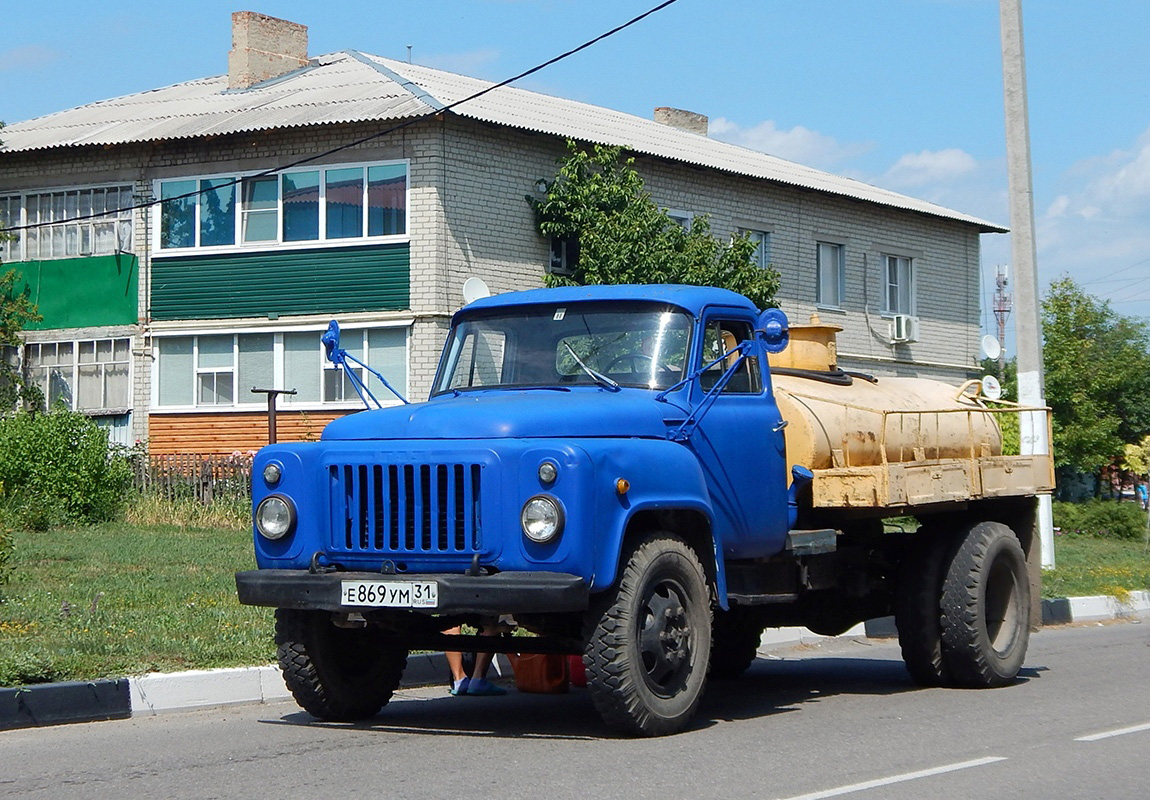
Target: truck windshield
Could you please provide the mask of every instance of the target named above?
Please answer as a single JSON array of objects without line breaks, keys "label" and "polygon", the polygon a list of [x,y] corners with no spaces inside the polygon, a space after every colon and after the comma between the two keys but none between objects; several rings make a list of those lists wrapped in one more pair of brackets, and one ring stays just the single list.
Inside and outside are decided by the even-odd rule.
[{"label": "truck windshield", "polygon": [[496,309],[466,317],[452,329],[432,394],[483,388],[560,387],[601,384],[604,376],[622,386],[664,389],[682,380],[687,359],[692,317],[680,309],[657,303],[581,303]]}]

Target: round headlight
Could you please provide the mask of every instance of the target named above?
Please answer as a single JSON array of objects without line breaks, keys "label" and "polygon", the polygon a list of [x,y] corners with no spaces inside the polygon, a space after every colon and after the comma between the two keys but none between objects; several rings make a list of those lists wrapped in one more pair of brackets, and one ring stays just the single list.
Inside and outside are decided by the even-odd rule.
[{"label": "round headlight", "polygon": [[555,463],[551,461],[543,461],[538,468],[538,476],[541,482],[548,484],[553,483],[557,478],[557,467]]},{"label": "round headlight", "polygon": [[562,531],[563,523],[563,514],[561,508],[556,500],[546,495],[538,495],[529,499],[523,507],[521,514],[521,526],[526,537],[532,541],[539,543],[545,543],[555,538]]},{"label": "round headlight", "polygon": [[270,486],[277,485],[283,475],[279,465],[275,463],[269,463],[264,467],[262,475],[265,482]]},{"label": "round headlight", "polygon": [[295,510],[290,500],[278,495],[271,495],[263,500],[258,506],[255,513],[255,521],[256,527],[260,534],[269,540],[278,540],[290,532],[295,522]]}]

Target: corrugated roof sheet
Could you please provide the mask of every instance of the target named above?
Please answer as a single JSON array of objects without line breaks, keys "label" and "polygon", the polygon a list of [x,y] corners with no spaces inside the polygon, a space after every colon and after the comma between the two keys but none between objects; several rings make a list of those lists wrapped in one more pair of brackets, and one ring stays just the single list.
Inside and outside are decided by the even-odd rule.
[{"label": "corrugated roof sheet", "polygon": [[[228,90],[227,75],[201,79],[94,103],[5,127],[0,153],[42,150],[87,145],[112,145],[268,130],[287,127],[405,119],[437,111],[492,86],[492,82],[350,51],[317,57],[312,65],[246,90]],[[621,112],[508,86],[499,88],[451,109],[452,113],[482,121],[594,143],[625,146],[635,152],[972,224],[987,232],[1004,232],[1006,228],[938,205]]]}]

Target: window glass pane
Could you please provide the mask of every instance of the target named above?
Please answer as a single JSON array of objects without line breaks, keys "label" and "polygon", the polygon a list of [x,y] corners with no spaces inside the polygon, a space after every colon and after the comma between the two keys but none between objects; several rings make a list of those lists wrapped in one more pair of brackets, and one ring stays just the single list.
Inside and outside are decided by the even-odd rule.
[{"label": "window glass pane", "polygon": [[96,351],[95,346],[97,344],[93,341],[80,341],[78,347],[78,360],[80,364],[93,363],[96,361]]},{"label": "window glass pane", "polygon": [[[324,387],[324,402],[358,401],[359,396],[345,368],[332,368],[323,369]],[[349,365],[358,377],[363,380],[364,372],[362,368]]]},{"label": "window glass pane", "polygon": [[193,337],[175,337],[158,339],[158,406],[184,406],[193,404]]},{"label": "window glass pane", "polygon": [[274,334],[247,334],[238,336],[239,354],[237,372],[237,385],[239,392],[237,403],[250,403],[265,402],[266,396],[251,393],[251,388],[279,388],[274,386]]},{"label": "window glass pane", "polygon": [[278,191],[279,179],[274,176],[262,178],[247,180],[243,183],[244,191],[244,207],[243,242],[274,241],[278,237]]},{"label": "window glass pane", "polygon": [[99,364],[81,365],[78,370],[76,406],[80,410],[104,408],[102,395],[103,387],[103,381],[102,368]]},{"label": "window glass pane", "polygon": [[368,363],[385,377],[393,388],[405,396],[407,379],[406,370],[406,329],[400,328],[372,330],[368,332]]},{"label": "window glass pane", "polygon": [[130,392],[129,367],[128,363],[113,363],[104,366],[104,402],[106,408],[127,408],[130,404],[129,400]]},{"label": "window glass pane", "polygon": [[223,179],[201,180],[200,210],[200,246],[230,245],[235,243],[235,187],[231,179]]},{"label": "window glass pane", "polygon": [[326,171],[326,235],[328,239],[359,237],[363,235],[363,168],[334,169]]},{"label": "window glass pane", "polygon": [[233,367],[233,338],[230,334],[220,336],[198,336],[198,360],[197,367],[203,369],[208,368]]},{"label": "window glass pane", "polygon": [[201,373],[197,377],[199,387],[198,404],[203,405],[232,405],[233,375],[229,372],[211,372],[209,373]]},{"label": "window glass pane", "polygon": [[196,196],[191,196],[176,200],[169,199],[197,191],[197,182],[192,180],[166,181],[161,184],[161,200],[166,201],[161,204],[160,221],[161,248],[191,247],[195,245]]},{"label": "window glass pane", "polygon": [[319,172],[304,172],[289,174],[282,176],[283,196],[283,240],[288,241],[319,240]]},{"label": "window glass pane", "polygon": [[390,165],[368,167],[368,235],[373,236],[405,233],[406,216],[407,183],[406,164]]},{"label": "window glass pane", "polygon": [[298,390],[296,395],[281,398],[289,402],[316,402],[320,401],[321,353],[320,331],[284,333],[284,354],[285,388]]},{"label": "window glass pane", "polygon": [[826,243],[819,243],[817,257],[818,284],[817,289],[817,302],[827,305],[836,306],[841,305],[841,284],[842,249],[841,245]]}]

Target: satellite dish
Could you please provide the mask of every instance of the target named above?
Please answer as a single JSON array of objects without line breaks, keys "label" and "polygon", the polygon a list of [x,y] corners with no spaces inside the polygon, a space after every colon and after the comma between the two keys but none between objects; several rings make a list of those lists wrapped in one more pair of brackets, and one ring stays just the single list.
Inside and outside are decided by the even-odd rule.
[{"label": "satellite dish", "polygon": [[993,360],[997,360],[1001,354],[1002,349],[1000,343],[997,338],[992,335],[988,334],[982,337],[981,342],[981,348],[985,358]]},{"label": "satellite dish", "polygon": [[1000,383],[997,378],[992,375],[986,375],[981,378],[981,389],[983,396],[991,400],[1000,400],[1002,393],[1002,389]]},{"label": "satellite dish", "polygon": [[473,302],[476,300],[490,296],[490,289],[482,279],[473,276],[468,278],[464,283],[462,289],[462,293],[465,305]]}]

